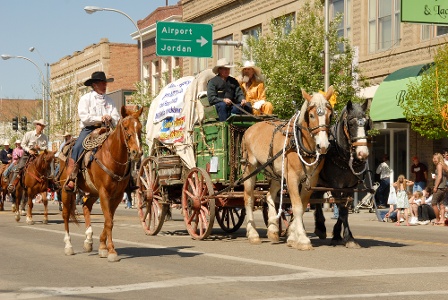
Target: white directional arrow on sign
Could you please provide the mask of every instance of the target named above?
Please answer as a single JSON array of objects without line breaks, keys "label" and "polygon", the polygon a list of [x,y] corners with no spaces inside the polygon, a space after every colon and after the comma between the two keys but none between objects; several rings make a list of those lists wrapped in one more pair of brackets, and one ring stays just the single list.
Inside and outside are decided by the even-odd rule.
[{"label": "white directional arrow on sign", "polygon": [[201,47],[208,43],[208,42],[202,35],[201,38],[196,40],[196,42],[201,44]]}]

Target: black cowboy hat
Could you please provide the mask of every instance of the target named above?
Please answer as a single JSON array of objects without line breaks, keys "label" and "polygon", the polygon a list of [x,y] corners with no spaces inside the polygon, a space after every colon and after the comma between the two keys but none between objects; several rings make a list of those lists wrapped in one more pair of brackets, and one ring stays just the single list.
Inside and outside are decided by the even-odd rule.
[{"label": "black cowboy hat", "polygon": [[106,76],[104,72],[100,71],[95,71],[97,72],[92,73],[91,78],[86,81],[85,81],[84,85],[87,86],[91,86],[92,84],[93,83],[97,81],[109,82],[113,82],[114,80],[114,78],[106,78]]}]

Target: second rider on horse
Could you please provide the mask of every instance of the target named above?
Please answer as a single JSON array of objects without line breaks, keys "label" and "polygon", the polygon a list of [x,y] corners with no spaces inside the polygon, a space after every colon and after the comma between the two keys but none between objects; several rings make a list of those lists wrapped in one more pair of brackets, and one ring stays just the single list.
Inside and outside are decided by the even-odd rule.
[{"label": "second rider on horse", "polygon": [[81,131],[73,147],[71,157],[69,158],[67,167],[70,174],[64,189],[69,192],[74,192],[76,188],[75,181],[77,177],[79,167],[78,164],[78,160],[84,150],[83,145],[84,139],[94,130],[101,127],[102,123],[110,124],[115,127],[120,118],[120,116],[112,99],[106,95],[107,83],[109,82],[113,82],[114,78],[107,78],[104,72],[99,71],[92,73],[91,78],[84,82],[84,86],[91,86],[93,90],[81,97],[78,106],[78,115],[80,119],[80,125]]}]

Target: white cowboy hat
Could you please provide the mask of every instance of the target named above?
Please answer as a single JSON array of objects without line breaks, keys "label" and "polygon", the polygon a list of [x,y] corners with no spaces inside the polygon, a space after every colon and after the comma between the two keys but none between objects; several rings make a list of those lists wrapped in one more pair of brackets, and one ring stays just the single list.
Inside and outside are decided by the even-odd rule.
[{"label": "white cowboy hat", "polygon": [[21,144],[21,140],[17,140],[16,139],[15,144]]},{"label": "white cowboy hat", "polygon": [[256,75],[256,76],[260,77],[261,75],[261,69],[258,67],[256,65],[254,61],[245,61],[243,65],[242,71],[242,73],[244,69],[251,68],[253,69]]},{"label": "white cowboy hat", "polygon": [[234,65],[230,65],[227,59],[228,58],[222,58],[218,60],[216,66],[212,69],[213,73],[217,74],[220,67],[226,68],[230,68],[234,67]]},{"label": "white cowboy hat", "polygon": [[3,145],[6,145],[4,146],[8,145],[9,147],[9,142],[7,141],[5,141]]},{"label": "white cowboy hat", "polygon": [[33,121],[33,123],[34,125],[39,124],[44,126],[48,126],[47,125],[43,119],[41,119]]}]

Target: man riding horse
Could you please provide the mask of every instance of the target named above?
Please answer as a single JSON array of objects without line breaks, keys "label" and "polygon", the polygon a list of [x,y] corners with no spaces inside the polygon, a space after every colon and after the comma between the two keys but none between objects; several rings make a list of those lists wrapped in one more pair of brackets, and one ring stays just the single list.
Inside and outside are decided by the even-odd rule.
[{"label": "man riding horse", "polygon": [[114,126],[118,123],[120,116],[112,99],[106,95],[107,83],[109,82],[113,82],[114,78],[107,78],[104,72],[99,71],[92,73],[91,78],[84,82],[84,86],[91,86],[93,90],[81,97],[78,106],[78,113],[80,120],[80,124],[81,132],[74,145],[71,156],[68,162],[68,170],[71,174],[67,180],[65,187],[66,192],[74,192],[76,189],[76,180],[79,168],[79,158],[84,150],[83,143],[86,137],[94,130],[101,127],[102,123],[108,123]]}]

